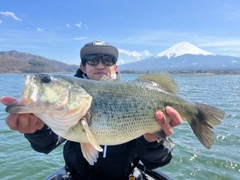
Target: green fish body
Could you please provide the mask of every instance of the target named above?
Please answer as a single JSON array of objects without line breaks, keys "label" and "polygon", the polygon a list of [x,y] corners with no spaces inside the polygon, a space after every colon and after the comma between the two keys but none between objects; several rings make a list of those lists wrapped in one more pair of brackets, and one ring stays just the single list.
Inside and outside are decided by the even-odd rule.
[{"label": "green fish body", "polygon": [[25,88],[20,99],[16,102],[5,109],[10,113],[33,113],[42,120],[58,135],[72,141],[80,142],[83,154],[90,164],[96,163],[98,151],[102,151],[101,145],[115,145],[127,142],[140,136],[146,133],[159,134],[161,128],[157,122],[155,116],[156,109],[165,112],[165,106],[170,106],[177,110],[183,119],[189,123],[193,131],[200,141],[206,148],[210,148],[214,141],[214,133],[213,128],[220,124],[225,115],[224,111],[212,106],[200,103],[187,101],[176,95],[178,88],[176,82],[166,73],[153,73],[144,75],[133,81],[122,81],[105,78],[101,81],[86,80],[72,77],[58,75],[52,76],[44,74],[25,76]]}]

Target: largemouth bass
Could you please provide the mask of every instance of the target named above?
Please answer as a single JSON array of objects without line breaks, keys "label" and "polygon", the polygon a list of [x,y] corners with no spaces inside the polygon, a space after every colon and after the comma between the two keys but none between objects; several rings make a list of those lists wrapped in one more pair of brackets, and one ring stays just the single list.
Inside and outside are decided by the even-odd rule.
[{"label": "largemouth bass", "polygon": [[[7,113],[32,113],[41,119],[58,135],[66,139],[80,143],[83,155],[90,164],[94,164],[97,160],[98,155],[98,151],[102,151],[101,145],[115,145],[127,142],[133,139],[137,138],[146,133],[161,134],[161,128],[157,122],[155,116],[156,109],[165,112],[165,106],[170,106],[177,110],[183,119],[189,123],[193,131],[200,141],[206,148],[210,148],[214,141],[214,133],[213,128],[221,123],[225,115],[224,111],[215,107],[200,103],[187,101],[176,95],[178,88],[176,83],[170,75],[166,73],[153,73],[141,76],[133,81],[115,81],[108,78],[104,78],[100,81],[89,80],[59,75],[35,74],[37,75],[25,75],[25,87],[20,98],[14,103],[6,107]],[[167,118],[169,122],[171,118]]]}]

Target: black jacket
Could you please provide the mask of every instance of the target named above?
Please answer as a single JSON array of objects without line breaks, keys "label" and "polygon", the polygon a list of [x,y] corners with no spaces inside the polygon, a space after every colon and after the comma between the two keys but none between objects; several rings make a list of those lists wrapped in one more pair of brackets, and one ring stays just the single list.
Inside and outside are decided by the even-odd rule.
[{"label": "black jacket", "polygon": [[[154,169],[163,166],[167,164],[171,161],[172,156],[168,149],[163,146],[162,142],[159,143],[155,142],[151,143],[145,140],[143,136],[129,142],[122,144],[114,146],[107,146],[106,157],[103,157],[103,152],[99,152],[99,156],[96,163],[90,166],[83,156],[81,151],[80,144],[75,142],[70,141],[66,141],[63,152],[66,165],[68,169],[76,178],[85,180],[96,179],[110,179],[119,180],[127,178],[129,168],[136,157],[138,157],[146,167],[148,169]],[[45,125],[42,129],[35,132],[31,134],[25,134],[25,136],[29,141],[33,149],[39,152],[45,153],[49,153],[59,145],[65,141],[64,139],[60,139],[52,130]]]}]

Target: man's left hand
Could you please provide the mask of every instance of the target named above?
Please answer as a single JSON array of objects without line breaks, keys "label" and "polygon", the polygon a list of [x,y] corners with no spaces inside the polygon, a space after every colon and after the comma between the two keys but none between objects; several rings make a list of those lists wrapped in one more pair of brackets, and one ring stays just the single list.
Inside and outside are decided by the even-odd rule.
[{"label": "man's left hand", "polygon": [[[174,127],[181,124],[182,123],[182,119],[180,115],[176,110],[169,106],[166,107],[166,112],[170,118],[171,119],[169,123],[167,121],[165,116],[163,112],[159,111],[156,111],[155,116],[159,124],[166,135],[167,136],[171,136],[173,133],[173,127]],[[144,136],[147,141],[152,142],[162,140],[160,139],[154,135],[149,133],[144,134]]]}]

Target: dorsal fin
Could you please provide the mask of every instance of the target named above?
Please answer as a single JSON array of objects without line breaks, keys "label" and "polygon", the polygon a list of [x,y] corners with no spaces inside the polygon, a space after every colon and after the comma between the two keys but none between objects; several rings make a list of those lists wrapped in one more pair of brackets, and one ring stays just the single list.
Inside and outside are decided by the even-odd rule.
[{"label": "dorsal fin", "polygon": [[168,73],[164,72],[158,72],[156,73],[152,73],[143,75],[137,78],[137,80],[141,81],[152,82],[156,83],[161,86],[163,87],[170,92],[176,94],[178,91],[178,86],[176,82]]},{"label": "dorsal fin", "polygon": [[105,76],[101,78],[100,81],[105,82],[118,82],[122,80],[119,78],[114,79],[110,77],[106,76]]}]

